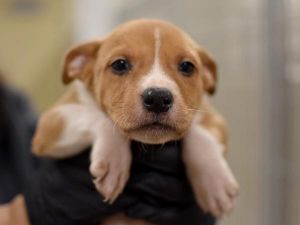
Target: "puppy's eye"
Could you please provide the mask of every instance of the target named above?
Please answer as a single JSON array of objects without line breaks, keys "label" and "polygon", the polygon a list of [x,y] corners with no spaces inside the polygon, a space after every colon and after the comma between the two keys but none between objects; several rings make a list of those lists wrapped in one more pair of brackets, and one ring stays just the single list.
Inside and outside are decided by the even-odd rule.
[{"label": "puppy's eye", "polygon": [[187,76],[191,75],[194,71],[195,67],[194,64],[188,61],[184,61],[180,63],[179,62],[178,69],[183,75]]},{"label": "puppy's eye", "polygon": [[131,65],[127,60],[123,59],[118,59],[114,61],[111,65],[111,66],[113,73],[114,73],[118,75],[122,75],[126,73],[130,70],[132,66]]}]

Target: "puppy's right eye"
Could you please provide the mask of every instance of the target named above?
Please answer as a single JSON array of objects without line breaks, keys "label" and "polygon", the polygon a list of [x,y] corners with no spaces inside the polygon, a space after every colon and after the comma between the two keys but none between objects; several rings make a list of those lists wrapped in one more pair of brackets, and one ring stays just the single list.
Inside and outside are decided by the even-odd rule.
[{"label": "puppy's right eye", "polygon": [[113,73],[117,74],[118,75],[122,75],[130,71],[132,67],[130,63],[125,59],[118,59],[114,61],[111,65],[111,66]]}]

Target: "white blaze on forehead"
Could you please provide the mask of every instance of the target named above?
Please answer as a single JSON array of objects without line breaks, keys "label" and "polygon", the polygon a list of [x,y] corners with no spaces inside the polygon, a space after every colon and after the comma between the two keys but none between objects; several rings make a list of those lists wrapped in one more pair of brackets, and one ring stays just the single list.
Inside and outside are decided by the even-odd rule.
[{"label": "white blaze on forehead", "polygon": [[154,31],[154,41],[155,39],[154,46],[154,59],[153,64],[148,74],[145,75],[141,81],[141,91],[143,91],[147,89],[147,88],[156,87],[166,88],[170,90],[174,95],[176,95],[178,91],[177,85],[174,80],[170,79],[172,78],[166,74],[162,67],[160,63],[160,57],[159,53],[162,45],[161,41],[160,32],[160,31],[157,27]]},{"label": "white blaze on forehead", "polygon": [[161,44],[160,36],[160,32],[158,28],[156,28],[154,32],[155,44],[155,60],[159,61],[159,52]]}]

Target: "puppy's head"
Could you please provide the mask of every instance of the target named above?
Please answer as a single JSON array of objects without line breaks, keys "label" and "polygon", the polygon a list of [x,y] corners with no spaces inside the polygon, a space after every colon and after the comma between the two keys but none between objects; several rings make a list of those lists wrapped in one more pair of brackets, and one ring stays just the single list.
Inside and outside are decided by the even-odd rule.
[{"label": "puppy's head", "polygon": [[125,135],[132,139],[146,143],[162,143],[182,137],[192,121],[193,116],[200,106],[201,99],[205,92],[213,94],[215,90],[216,78],[216,66],[213,60],[207,52],[195,44],[190,37],[172,24],[156,20],[136,20],[120,26],[104,39],[91,42],[80,45],[70,50],[66,57],[63,78],[64,82],[68,83],[75,79],[80,79],[86,84],[101,108],[109,116]]}]

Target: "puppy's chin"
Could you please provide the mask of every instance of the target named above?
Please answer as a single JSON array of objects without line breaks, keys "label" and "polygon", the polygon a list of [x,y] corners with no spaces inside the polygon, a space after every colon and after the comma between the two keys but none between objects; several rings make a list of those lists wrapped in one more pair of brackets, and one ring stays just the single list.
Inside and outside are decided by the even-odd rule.
[{"label": "puppy's chin", "polygon": [[126,136],[130,139],[147,144],[163,144],[167,142],[177,140],[182,138],[183,137],[183,133],[181,133],[175,130],[173,130],[166,128],[158,129],[160,128],[155,129],[147,128],[140,128],[142,129],[137,129],[132,131],[126,132],[125,133]]}]

